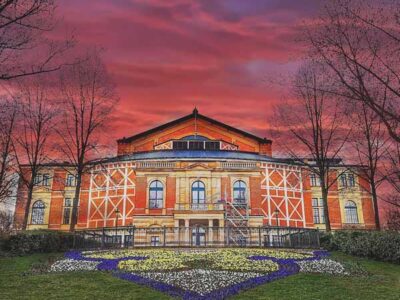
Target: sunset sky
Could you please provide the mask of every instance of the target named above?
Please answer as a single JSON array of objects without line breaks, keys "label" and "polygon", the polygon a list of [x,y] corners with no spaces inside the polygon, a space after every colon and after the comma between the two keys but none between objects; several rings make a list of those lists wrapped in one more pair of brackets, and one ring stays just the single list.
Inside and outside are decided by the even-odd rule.
[{"label": "sunset sky", "polygon": [[217,1],[213,0],[195,1],[173,0],[133,0],[99,1],[63,0],[58,7],[66,28],[73,29],[81,44],[102,46],[106,49],[105,61],[115,80],[121,103],[116,113],[117,121],[113,137],[117,138],[134,134],[191,112],[196,104],[201,113],[263,137],[267,135],[267,124],[272,105],[282,98],[284,87],[271,87],[268,79],[295,69],[298,62],[298,39],[303,20],[313,17],[318,11],[320,1],[304,0],[237,0]]}]

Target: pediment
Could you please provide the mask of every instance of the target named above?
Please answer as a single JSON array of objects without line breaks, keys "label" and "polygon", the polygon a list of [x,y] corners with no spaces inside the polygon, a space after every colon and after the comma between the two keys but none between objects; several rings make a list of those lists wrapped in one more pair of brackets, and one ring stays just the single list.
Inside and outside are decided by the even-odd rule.
[{"label": "pediment", "polygon": [[198,162],[190,164],[187,167],[187,169],[198,170],[208,170],[212,168],[207,164],[205,163],[196,163]]}]

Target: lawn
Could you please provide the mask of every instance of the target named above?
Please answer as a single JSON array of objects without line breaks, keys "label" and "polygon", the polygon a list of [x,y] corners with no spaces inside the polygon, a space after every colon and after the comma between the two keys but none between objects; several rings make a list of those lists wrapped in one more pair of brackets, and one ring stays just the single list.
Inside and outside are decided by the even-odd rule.
[{"label": "lawn", "polygon": [[[170,298],[161,293],[140,285],[114,277],[105,272],[94,271],[42,274],[31,274],[32,266],[37,270],[46,265],[48,261],[54,261],[63,255],[60,254],[37,254],[29,256],[0,259],[0,299],[117,299],[121,298],[132,299],[165,299]],[[301,273],[277,280],[237,294],[233,299],[375,299],[399,299],[400,289],[400,266],[387,263],[378,262],[346,256],[335,252],[333,257],[347,263],[357,263],[369,274],[361,276],[343,276],[308,274]]]}]

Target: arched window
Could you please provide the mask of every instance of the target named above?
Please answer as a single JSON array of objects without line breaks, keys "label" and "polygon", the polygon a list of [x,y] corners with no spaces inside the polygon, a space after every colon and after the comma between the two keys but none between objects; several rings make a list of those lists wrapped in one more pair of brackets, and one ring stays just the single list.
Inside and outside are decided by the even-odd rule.
[{"label": "arched window", "polygon": [[357,209],[357,205],[352,201],[346,201],[345,206],[345,217],[346,223],[351,224],[357,224],[359,223]]},{"label": "arched window", "polygon": [[246,185],[244,181],[240,180],[239,180],[235,182],[233,186],[233,197],[234,203],[239,204],[246,204]]},{"label": "arched window", "polygon": [[45,205],[43,201],[39,200],[35,202],[32,207],[31,220],[31,224],[44,224]]},{"label": "arched window", "polygon": [[162,208],[163,206],[163,184],[158,180],[154,180],[156,181],[152,181],[149,187],[149,207],[152,208]]},{"label": "arched window", "polygon": [[195,181],[192,185],[192,203],[195,205],[204,204],[205,202],[205,186],[203,182],[201,181]]}]

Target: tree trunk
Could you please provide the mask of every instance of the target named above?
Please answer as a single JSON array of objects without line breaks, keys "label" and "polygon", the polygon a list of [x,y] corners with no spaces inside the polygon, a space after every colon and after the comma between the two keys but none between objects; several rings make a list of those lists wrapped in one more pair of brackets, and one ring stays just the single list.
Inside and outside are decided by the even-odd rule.
[{"label": "tree trunk", "polygon": [[75,227],[77,223],[78,217],[78,207],[80,195],[81,186],[82,178],[82,171],[78,171],[77,174],[76,183],[75,196],[74,194],[73,204],[71,221],[70,228],[70,232],[74,232],[75,231]]},{"label": "tree trunk", "polygon": [[33,183],[34,178],[32,175],[32,178],[29,184],[28,185],[28,190],[27,201],[26,203],[24,216],[23,220],[22,229],[25,230],[27,229],[29,215],[31,204],[33,193],[34,184]]},{"label": "tree trunk", "polygon": [[328,192],[325,187],[321,187],[322,197],[324,205],[324,211],[325,223],[326,231],[329,232],[331,231],[331,227],[329,214],[328,199]]},{"label": "tree trunk", "polygon": [[374,209],[375,225],[377,230],[380,230],[380,222],[378,204],[378,200],[376,188],[374,180],[372,180],[371,183],[371,193]]}]

